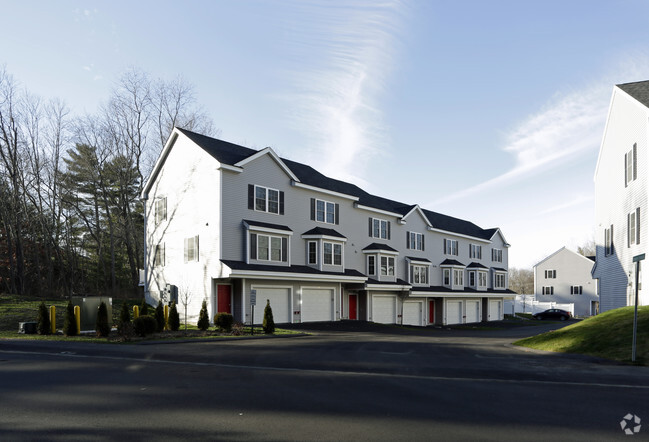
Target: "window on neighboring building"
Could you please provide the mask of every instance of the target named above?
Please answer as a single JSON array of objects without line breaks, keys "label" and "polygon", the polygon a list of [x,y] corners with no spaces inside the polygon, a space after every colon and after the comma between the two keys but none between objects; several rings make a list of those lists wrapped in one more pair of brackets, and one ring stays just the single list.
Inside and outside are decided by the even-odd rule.
[{"label": "window on neighboring building", "polygon": [[542,294],[545,295],[554,295],[553,286],[543,286],[542,289]]},{"label": "window on neighboring building", "polygon": [[545,279],[556,279],[556,270],[545,270]]},{"label": "window on neighboring building", "polygon": [[625,154],[625,187],[632,181],[637,179],[637,144],[634,144],[631,150]]},{"label": "window on neighboring building", "polygon": [[325,242],[323,244],[323,260],[324,264],[329,265],[341,265],[342,261],[342,248],[341,244]]},{"label": "window on neighboring building", "polygon": [[463,286],[464,284],[463,280],[464,270],[459,269],[455,269],[453,270],[454,280],[454,286]]},{"label": "window on neighboring building", "polygon": [[390,240],[391,223],[386,220],[375,218],[369,218],[369,233],[370,237]]},{"label": "window on neighboring building", "polygon": [[381,256],[381,276],[394,276],[395,274],[395,258],[393,257]]},{"label": "window on neighboring building", "polygon": [[640,244],[640,208],[636,208],[636,210],[628,214],[627,215],[628,237],[628,247],[632,246],[630,245]]},{"label": "window on neighboring building", "polygon": [[614,244],[613,225],[611,225],[610,228],[605,229],[605,256],[613,255],[615,252],[614,248]]},{"label": "window on neighboring building", "polygon": [[482,246],[480,245],[470,244],[470,254],[469,254],[471,259],[482,259]]},{"label": "window on neighboring building", "polygon": [[492,261],[497,262],[502,262],[503,258],[502,257],[502,249],[493,248],[492,251]]},{"label": "window on neighboring building", "polygon": [[483,288],[487,286],[487,273],[485,272],[478,272],[478,287],[479,287]]},{"label": "window on neighboring building", "polygon": [[368,275],[376,275],[376,257],[370,254],[367,258],[367,263]]},{"label": "window on neighboring building", "polygon": [[155,246],[154,265],[155,266],[164,266],[165,264],[165,244],[163,243]]},{"label": "window on neighboring building", "polygon": [[424,251],[424,238],[423,234],[415,232],[406,232],[407,244],[407,248],[410,249]]},{"label": "window on neighboring building", "polygon": [[339,205],[335,203],[314,198],[311,198],[311,220],[325,223],[334,224],[339,224]]},{"label": "window on neighboring building", "polygon": [[317,242],[315,241],[310,241],[307,243],[308,263],[308,264],[312,265],[317,264]]},{"label": "window on neighboring building", "polygon": [[453,255],[457,256],[459,254],[458,245],[458,241],[456,240],[448,239],[444,239],[444,253],[447,255]]},{"label": "window on neighboring building", "polygon": [[583,290],[583,286],[571,286],[571,295],[581,295]]},{"label": "window on neighboring building", "polygon": [[248,209],[282,215],[284,214],[284,192],[278,190],[250,184],[248,190]]},{"label": "window on neighboring building", "polygon": [[428,267],[419,265],[411,265],[411,283],[418,284],[428,284]]},{"label": "window on neighboring building", "polygon": [[155,221],[156,225],[162,221],[167,219],[167,197],[162,197],[155,200]]},{"label": "window on neighboring building", "polygon": [[504,289],[506,285],[506,278],[505,274],[501,273],[496,273],[495,275],[494,288],[499,289]]},{"label": "window on neighboring building", "polygon": [[199,260],[199,235],[193,237],[184,239],[184,262],[191,262]]}]

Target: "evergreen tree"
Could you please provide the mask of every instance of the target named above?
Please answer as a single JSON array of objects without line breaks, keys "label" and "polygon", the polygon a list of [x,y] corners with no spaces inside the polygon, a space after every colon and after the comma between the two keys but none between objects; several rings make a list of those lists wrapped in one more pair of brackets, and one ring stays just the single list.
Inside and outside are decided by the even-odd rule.
[{"label": "evergreen tree", "polygon": [[273,334],[275,330],[275,325],[273,317],[272,308],[271,308],[269,300],[267,300],[267,304],[264,310],[263,327],[264,333],[269,334]]},{"label": "evergreen tree", "polygon": [[49,311],[46,306],[44,302],[41,302],[38,309],[38,333],[42,335],[46,335],[51,333],[51,324],[49,315]]},{"label": "evergreen tree", "polygon": [[207,307],[206,300],[203,300],[201,309],[199,315],[199,319],[197,325],[199,329],[204,331],[208,329],[209,327],[209,317],[207,311]]},{"label": "evergreen tree", "polygon": [[77,335],[79,331],[77,327],[76,319],[74,313],[74,307],[70,300],[66,307],[66,312],[64,322],[64,334],[67,336],[73,336]]},{"label": "evergreen tree", "polygon": [[179,314],[175,303],[172,303],[169,314],[169,327],[171,331],[178,331],[180,326],[180,323]]},{"label": "evergreen tree", "polygon": [[96,323],[96,330],[97,336],[102,337],[106,337],[110,334],[111,328],[108,318],[108,310],[105,302],[101,302],[100,307],[99,305],[97,314]]},{"label": "evergreen tree", "polygon": [[161,300],[159,300],[158,304],[155,309],[155,317],[157,325],[157,332],[161,332],[163,331],[165,327],[164,308]]},{"label": "evergreen tree", "polygon": [[148,305],[146,302],[146,297],[144,297],[141,304],[139,311],[139,315],[141,316],[145,316],[148,315]]},{"label": "evergreen tree", "polygon": [[127,301],[124,301],[121,308],[120,313],[119,323],[118,326],[125,323],[129,323],[131,322],[130,311],[130,307]]}]

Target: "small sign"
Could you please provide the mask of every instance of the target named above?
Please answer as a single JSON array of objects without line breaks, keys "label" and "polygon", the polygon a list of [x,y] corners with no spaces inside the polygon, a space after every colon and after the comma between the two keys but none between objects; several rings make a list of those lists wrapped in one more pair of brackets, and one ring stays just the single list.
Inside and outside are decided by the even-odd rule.
[{"label": "small sign", "polygon": [[257,293],[255,289],[254,289],[250,291],[250,305],[256,305],[256,299]]}]

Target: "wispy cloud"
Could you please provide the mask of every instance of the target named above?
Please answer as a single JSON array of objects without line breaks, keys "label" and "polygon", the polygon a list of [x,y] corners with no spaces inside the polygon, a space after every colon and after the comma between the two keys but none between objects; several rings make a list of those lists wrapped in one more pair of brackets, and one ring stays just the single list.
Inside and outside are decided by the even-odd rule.
[{"label": "wispy cloud", "polygon": [[600,145],[611,94],[614,84],[646,78],[649,73],[649,57],[645,54],[635,54],[619,64],[615,72],[604,75],[598,80],[570,92],[558,93],[537,113],[526,118],[506,136],[506,143],[501,149],[513,156],[515,160],[513,168],[500,175],[432,202],[431,206],[452,202],[517,182],[525,178],[535,177],[540,173],[563,165],[577,156],[598,150]]},{"label": "wispy cloud", "polygon": [[563,211],[570,208],[582,205],[582,204],[591,203],[594,201],[594,195],[585,195],[582,194],[574,196],[569,200],[557,205],[553,206],[541,211],[538,215],[544,215],[558,212]]},{"label": "wispy cloud", "polygon": [[381,111],[378,104],[394,61],[395,48],[405,7],[400,1],[390,0],[374,4],[349,2],[296,3],[295,16],[289,18],[295,39],[292,46],[299,61],[294,71],[289,74],[296,91],[289,96],[296,111],[293,117],[293,124],[311,140],[311,149],[301,154],[310,156],[309,163],[318,164],[318,169],[332,176],[362,184],[362,170],[367,158],[378,153],[386,143]]}]

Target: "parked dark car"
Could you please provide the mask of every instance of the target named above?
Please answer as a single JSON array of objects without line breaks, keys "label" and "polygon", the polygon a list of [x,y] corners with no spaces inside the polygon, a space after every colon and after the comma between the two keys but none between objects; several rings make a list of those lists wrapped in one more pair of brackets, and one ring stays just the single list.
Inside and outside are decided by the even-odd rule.
[{"label": "parked dark car", "polygon": [[560,309],[549,309],[542,312],[533,315],[534,319],[542,320],[545,319],[551,319],[564,321],[569,319],[572,317],[571,312]]}]

